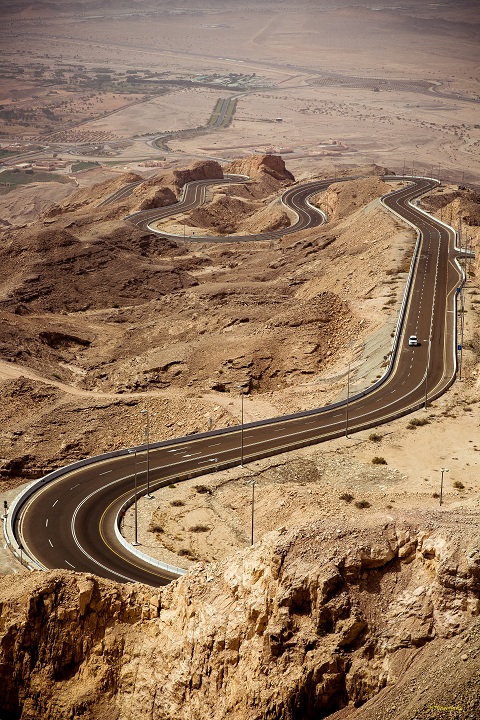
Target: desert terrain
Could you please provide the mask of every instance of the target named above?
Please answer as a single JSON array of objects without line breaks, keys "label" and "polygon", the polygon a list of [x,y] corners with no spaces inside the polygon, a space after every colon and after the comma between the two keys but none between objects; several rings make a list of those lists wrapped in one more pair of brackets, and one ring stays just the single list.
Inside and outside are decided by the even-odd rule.
[{"label": "desert terrain", "polygon": [[[76,459],[143,443],[143,409],[148,409],[152,442],[239,424],[242,410],[239,386],[249,387],[243,405],[245,422],[321,406],[346,396],[347,376],[352,392],[369,387],[385,372],[416,233],[383,207],[378,198],[401,184],[383,180],[388,172],[440,177],[442,185],[420,201],[422,207],[455,228],[477,257],[466,262],[462,371],[450,390],[424,410],[375,429],[167,487],[139,503],[139,540],[147,554],[189,569],[188,575],[160,593],[60,571],[30,573],[5,549],[0,557],[1,628],[5,641],[0,660],[4,718],[133,717],[148,697],[146,717],[386,718],[474,720],[480,712],[478,678],[480,427],[479,245],[480,233],[479,13],[476,3],[450,2],[445,4],[268,2],[261,5],[220,2],[49,2],[2,2],[0,110],[0,421],[0,492],[9,505],[24,484]],[[342,178],[314,200],[329,218],[324,226],[275,239],[236,244],[234,234],[266,232],[292,222],[277,199],[286,188],[306,179]],[[212,187],[203,206],[167,219],[157,229],[178,235],[178,242],[135,229],[125,218],[129,213],[178,201],[184,184],[209,172],[247,174],[251,182]],[[182,241],[186,234],[234,236],[224,243]],[[317,570],[333,563],[348,569],[338,583]],[[126,539],[134,538],[131,510],[122,527]],[[111,201],[112,194],[135,182],[134,192]],[[253,486],[255,491],[254,548],[250,548]],[[27,649],[33,641],[43,648],[37,658]],[[441,468],[445,468],[442,506],[439,502]],[[285,576],[277,573],[279,557],[285,558]],[[273,598],[266,614],[259,609],[266,597]],[[380,617],[392,597],[391,615]],[[151,678],[166,692],[155,694]]]}]

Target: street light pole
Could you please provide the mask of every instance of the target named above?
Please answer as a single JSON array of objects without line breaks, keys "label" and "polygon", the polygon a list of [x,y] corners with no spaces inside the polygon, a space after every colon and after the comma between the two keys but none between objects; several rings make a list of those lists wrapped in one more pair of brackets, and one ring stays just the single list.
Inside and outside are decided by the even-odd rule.
[{"label": "street light pole", "polygon": [[147,486],[147,490],[146,497],[150,499],[153,497],[150,493],[149,472],[149,413],[148,409],[144,409],[140,412],[146,415],[146,420],[145,433],[147,449],[146,450],[146,461],[147,465],[146,472]]},{"label": "street light pole", "polygon": [[465,311],[464,304],[463,285],[460,292],[461,306],[460,331],[461,329],[460,350],[459,375],[459,380],[462,380],[462,372],[463,350],[464,323],[464,317]]},{"label": "street light pole", "polygon": [[251,515],[251,546],[255,545],[254,544],[254,511],[255,489],[255,479],[253,479],[251,485],[252,483],[252,494]]},{"label": "street light pole", "polygon": [[347,381],[347,392],[346,413],[346,414],[345,437],[348,438],[348,432],[349,410],[349,403],[350,381],[350,363],[348,364]]},{"label": "street light pole", "polygon": [[449,470],[446,468],[441,468],[441,482],[440,495],[440,499],[439,503],[441,507],[442,504],[443,498],[443,487],[444,473],[447,473]]},{"label": "street light pole", "polygon": [[245,387],[248,387],[248,383],[246,383],[237,386],[241,393],[241,459],[240,466],[243,467],[244,461],[244,391]]},{"label": "street light pole", "polygon": [[241,467],[243,467],[244,449],[244,395],[243,390],[242,388],[241,395]]},{"label": "street light pole", "polygon": [[428,404],[428,374],[430,361],[431,349],[431,336],[430,334],[429,340],[427,356],[427,362],[425,376],[425,401],[424,405],[426,411],[427,410]]},{"label": "street light pole", "polygon": [[138,496],[137,489],[137,452],[136,448],[133,450],[129,450],[129,453],[134,453],[134,541],[132,544],[136,546],[139,545],[138,538],[138,509],[137,500]]}]

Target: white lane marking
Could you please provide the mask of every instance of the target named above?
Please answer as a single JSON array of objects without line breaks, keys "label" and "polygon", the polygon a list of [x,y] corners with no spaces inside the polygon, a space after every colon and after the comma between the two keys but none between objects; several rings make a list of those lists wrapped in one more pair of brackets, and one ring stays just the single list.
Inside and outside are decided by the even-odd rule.
[{"label": "white lane marking", "polygon": [[[125,575],[119,573],[104,565],[87,553],[78,540],[75,529],[75,524],[77,515],[83,505],[94,495],[99,492],[104,490],[106,488],[98,488],[82,500],[73,513],[71,521],[71,531],[75,543],[79,549],[89,560],[105,570],[119,577],[128,581],[135,582],[133,579]],[[120,478],[110,483],[105,487],[109,487],[124,480],[126,478]]]},{"label": "white lane marking", "polygon": [[70,488],[71,490],[79,486],[80,484],[81,483],[77,483],[77,484],[73,486]]},{"label": "white lane marking", "polygon": [[211,444],[206,447],[214,447],[221,446],[222,443],[214,443],[216,444]]},{"label": "white lane marking", "polygon": [[75,566],[68,561],[66,559],[65,562],[67,564],[74,569],[75,569]]},{"label": "white lane marking", "polygon": [[48,527],[48,523],[49,521],[47,517],[46,521],[45,526]]},{"label": "white lane marking", "polygon": [[98,474],[101,475],[99,476],[107,474],[111,472],[111,470],[108,470],[106,471]]},{"label": "white lane marking", "polygon": [[50,539],[49,538],[49,543],[52,548],[53,548],[53,545]]},{"label": "white lane marking", "polygon": [[53,504],[52,507],[56,507],[55,506],[58,502],[58,498]]},{"label": "white lane marking", "polygon": [[174,452],[177,452],[179,449],[180,448],[177,448],[173,449],[166,451],[172,453]]}]

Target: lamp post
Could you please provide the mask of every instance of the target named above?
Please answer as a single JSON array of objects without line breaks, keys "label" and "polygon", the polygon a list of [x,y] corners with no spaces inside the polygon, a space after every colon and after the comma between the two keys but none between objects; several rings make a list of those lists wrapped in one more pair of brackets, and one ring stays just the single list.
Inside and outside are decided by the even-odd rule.
[{"label": "lamp post", "polygon": [[138,538],[138,523],[137,490],[137,448],[127,451],[131,454],[134,454],[134,510],[134,540],[133,545],[139,545]]},{"label": "lamp post", "polygon": [[251,483],[252,487],[252,492],[251,513],[251,546],[255,545],[254,544],[254,512],[255,490],[255,479],[253,479]]},{"label": "lamp post", "polygon": [[345,438],[348,438],[348,432],[349,410],[349,404],[350,382],[350,363],[348,364],[347,381],[347,391],[346,412]]},{"label": "lamp post", "polygon": [[439,503],[441,507],[442,504],[443,498],[443,487],[444,473],[447,473],[449,470],[446,468],[441,468],[441,482],[440,495],[440,499]]},{"label": "lamp post", "polygon": [[140,413],[145,414],[146,418],[146,424],[145,428],[144,433],[146,440],[146,447],[147,445],[146,454],[146,462],[147,466],[146,471],[147,486],[147,490],[146,497],[150,499],[153,497],[150,493],[149,472],[149,413],[148,409],[143,409]]},{"label": "lamp post", "polygon": [[427,356],[427,362],[425,376],[425,398],[424,407],[426,411],[428,407],[428,374],[430,361],[431,351],[431,336],[430,334],[429,340]]},{"label": "lamp post", "polygon": [[237,386],[241,392],[241,459],[240,466],[243,467],[244,462],[244,390],[248,383],[244,383],[244,384]]}]

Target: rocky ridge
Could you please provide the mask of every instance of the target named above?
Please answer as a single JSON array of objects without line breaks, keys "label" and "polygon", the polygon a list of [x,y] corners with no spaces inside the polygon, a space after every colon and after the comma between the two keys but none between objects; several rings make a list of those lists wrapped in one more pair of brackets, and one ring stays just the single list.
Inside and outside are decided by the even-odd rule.
[{"label": "rocky ridge", "polygon": [[[0,701],[1,716],[26,719],[103,718],[125,720],[137,717],[156,719],[245,718],[320,718],[347,709],[350,718],[387,718],[375,709],[375,697],[381,690],[384,704],[398,680],[415,682],[423,703],[414,710],[441,703],[455,704],[450,685],[443,682],[451,655],[444,652],[447,647],[461,650],[461,669],[456,678],[456,697],[475,682],[480,648],[478,617],[480,610],[480,551],[477,518],[463,516],[464,531],[456,532],[456,517],[426,513],[395,522],[385,516],[339,528],[333,518],[298,528],[269,533],[260,544],[226,562],[195,567],[188,575],[163,589],[118,585],[95,578],[66,572],[34,575],[5,582],[0,593],[0,678],[3,691]],[[461,717],[473,720],[480,709],[479,692],[471,694]],[[394,716],[400,720],[414,717],[406,697]],[[429,678],[414,673],[430,662]]]}]

